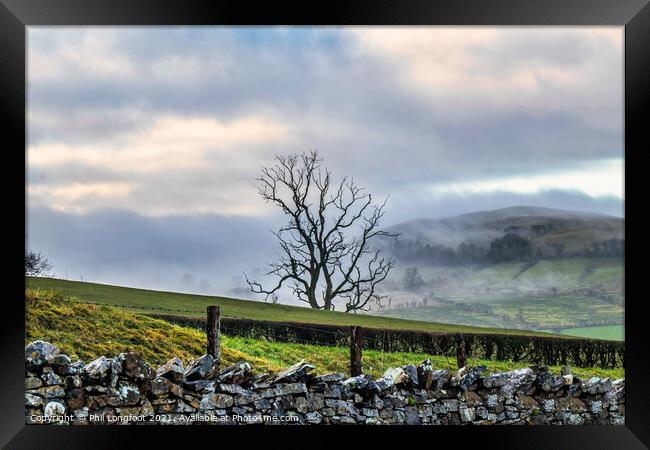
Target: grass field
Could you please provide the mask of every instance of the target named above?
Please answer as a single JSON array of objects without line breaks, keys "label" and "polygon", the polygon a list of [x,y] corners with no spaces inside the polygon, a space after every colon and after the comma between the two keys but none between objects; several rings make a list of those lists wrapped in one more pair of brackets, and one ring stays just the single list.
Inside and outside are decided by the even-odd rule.
[{"label": "grass field", "polygon": [[[152,365],[159,365],[174,356],[180,356],[184,363],[205,353],[205,334],[193,328],[183,327],[118,308],[83,304],[61,294],[50,291],[35,291],[28,289],[25,296],[26,314],[26,343],[38,339],[46,340],[58,346],[62,352],[87,362],[101,355],[110,356],[126,351],[134,351],[140,354]],[[267,371],[274,372],[293,364],[302,359],[314,365],[316,373],[339,372],[348,373],[349,352],[347,348],[281,343],[223,335],[221,342],[222,363],[226,365],[239,361],[248,361],[257,372]],[[453,358],[411,353],[389,353],[368,350],[363,353],[363,371],[379,377],[388,367],[394,367],[409,363],[417,364],[426,358],[430,358],[436,368],[456,370]],[[595,375],[621,378],[624,374],[623,369],[574,368],[573,372],[583,378]],[[470,365],[485,364],[490,371],[502,371],[522,367],[522,363],[477,360],[471,359]],[[559,367],[551,367],[552,371],[559,373]]]},{"label": "grass field", "polygon": [[220,305],[222,317],[243,318],[261,320],[327,324],[343,326],[354,325],[372,328],[431,331],[493,333],[525,335],[550,335],[546,333],[498,328],[476,327],[443,323],[444,317],[434,322],[423,321],[329,311],[319,311],[301,307],[273,304],[228,298],[138,289],[100,284],[45,278],[36,278],[28,277],[26,281],[27,288],[54,291],[77,298],[82,301],[110,305],[117,305],[133,312],[152,312],[152,308],[160,308],[175,314],[196,317],[204,317],[207,305]]},{"label": "grass field", "polygon": [[554,329],[574,327],[578,324],[601,323],[616,321],[623,322],[624,310],[621,305],[607,303],[600,300],[578,295],[507,295],[499,296],[486,294],[482,302],[459,302],[454,304],[444,303],[385,311],[383,316],[436,321],[442,318],[452,323],[471,325],[474,324],[495,327],[502,327],[540,329]]},{"label": "grass field", "polygon": [[[567,291],[580,288],[597,286],[607,290],[622,290],[624,279],[624,267],[622,258],[597,258],[577,257],[569,258],[540,260],[537,264],[518,274],[526,263],[518,262],[501,263],[465,273],[457,279],[463,286],[469,289],[484,287],[490,287],[494,289],[510,287],[525,290],[533,287],[537,290],[556,288],[560,291]],[[427,276],[431,275],[422,270]],[[432,274],[437,272],[433,269]]]},{"label": "grass field", "polygon": [[605,326],[584,327],[576,328],[568,328],[560,331],[562,334],[572,336],[611,340],[624,340],[624,325],[609,325]]},{"label": "grass field", "polygon": [[445,268],[422,270],[423,277],[434,280],[427,288],[431,293],[427,304],[422,304],[425,291],[403,295],[407,304],[413,299],[417,300],[416,305],[405,305],[394,304],[394,308],[381,311],[381,315],[389,317],[452,323],[473,326],[501,327],[515,329],[546,330],[594,326],[605,324],[622,324],[624,316],[624,267],[620,258],[563,258],[565,259],[542,260],[530,267],[525,263],[505,263],[474,270],[470,268],[459,269]]}]

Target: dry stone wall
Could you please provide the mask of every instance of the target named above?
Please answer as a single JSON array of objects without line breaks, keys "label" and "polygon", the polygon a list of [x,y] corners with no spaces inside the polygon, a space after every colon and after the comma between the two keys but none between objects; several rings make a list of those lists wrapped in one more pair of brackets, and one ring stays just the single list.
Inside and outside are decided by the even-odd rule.
[{"label": "dry stone wall", "polygon": [[430,361],[389,369],[377,380],[368,375],[351,377],[338,373],[313,375],[313,366],[302,362],[274,375],[254,374],[249,364],[244,361],[218,371],[211,355],[204,355],[184,367],[180,358],[173,358],[155,370],[135,353],[125,353],[112,357],[101,357],[87,364],[72,361],[52,344],[36,340],[26,347],[25,408],[26,424],[39,423],[86,425],[106,424],[359,424],[441,425],[540,424],[625,424],[624,381],[596,377],[582,381],[565,370],[562,375],[553,375],[544,367],[530,367],[502,373],[487,373],[484,366],[465,368],[457,372],[433,369]]}]

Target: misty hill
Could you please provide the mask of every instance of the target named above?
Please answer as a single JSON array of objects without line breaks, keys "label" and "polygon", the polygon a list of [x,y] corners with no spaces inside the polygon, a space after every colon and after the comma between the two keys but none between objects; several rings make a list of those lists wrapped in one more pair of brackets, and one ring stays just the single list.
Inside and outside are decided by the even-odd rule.
[{"label": "misty hill", "polygon": [[581,212],[526,206],[517,206],[489,211],[481,211],[440,219],[418,219],[397,224],[387,228],[388,232],[401,234],[398,238],[383,238],[382,247],[405,261],[414,260],[421,262],[476,262],[487,257],[494,242],[508,236],[503,242],[495,242],[503,247],[522,246],[522,259],[574,256],[622,256],[624,240],[624,219],[602,214]]}]

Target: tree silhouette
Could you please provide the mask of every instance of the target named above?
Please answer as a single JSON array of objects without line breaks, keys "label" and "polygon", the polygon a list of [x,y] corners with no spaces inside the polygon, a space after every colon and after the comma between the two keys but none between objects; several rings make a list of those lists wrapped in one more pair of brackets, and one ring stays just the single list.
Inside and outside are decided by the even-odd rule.
[{"label": "tree silhouette", "polygon": [[269,299],[286,283],[299,300],[309,304],[314,309],[334,310],[336,299],[342,299],[346,313],[367,310],[374,303],[380,304],[388,298],[379,293],[378,286],[388,275],[395,263],[394,259],[383,257],[379,249],[372,247],[373,239],[379,236],[398,236],[378,229],[386,203],[374,204],[371,195],[345,175],[335,182],[331,171],[322,166],[322,159],[315,150],[306,153],[275,157],[275,166],[262,168],[262,175],[256,180],[259,195],[268,203],[278,206],[290,221],[274,233],[279,242],[281,251],[278,260],[270,264],[267,275],[274,275],[277,280],[272,287],[264,288],[261,283],[244,275],[252,292],[263,294]]}]

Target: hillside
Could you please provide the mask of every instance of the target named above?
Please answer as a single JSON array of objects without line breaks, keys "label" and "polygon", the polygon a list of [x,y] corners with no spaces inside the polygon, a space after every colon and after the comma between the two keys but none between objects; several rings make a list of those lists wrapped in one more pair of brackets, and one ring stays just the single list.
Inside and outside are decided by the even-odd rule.
[{"label": "hillside", "polygon": [[528,331],[510,330],[429,322],[329,311],[320,311],[307,308],[227,298],[148,290],[100,284],[45,278],[26,277],[26,287],[58,292],[64,295],[76,297],[80,301],[117,306],[136,312],[166,311],[173,314],[204,318],[207,305],[220,305],[222,317],[242,318],[262,320],[328,324],[343,326],[354,325],[373,328],[430,331],[490,333],[520,334],[529,335],[534,334],[549,335],[545,333],[535,333]]},{"label": "hillside", "polygon": [[[138,353],[150,364],[159,366],[173,356],[180,356],[184,363],[204,353],[205,334],[195,329],[183,327],[118,308],[83,304],[76,299],[46,291],[35,291],[28,289],[25,296],[26,316],[26,332],[25,343],[40,339],[53,343],[74,360],[79,357],[86,363],[102,355],[112,355],[131,350]],[[281,343],[222,335],[221,345],[222,365],[228,365],[238,361],[247,361],[258,371],[274,372],[293,364],[302,359],[315,365],[315,373],[348,372],[349,350],[345,347],[325,347],[310,345]],[[431,359],[435,369],[456,369],[453,358],[411,353],[391,353],[367,350],[363,354],[363,371],[376,377],[382,375],[385,369],[409,363],[418,363],[427,358]],[[586,379],[593,375],[623,378],[623,369],[573,368],[573,373]],[[522,365],[517,363],[479,360],[471,360],[471,364],[484,364],[492,371],[512,370]],[[559,373],[559,367],[551,367],[552,372]]]},{"label": "hillside", "polygon": [[451,323],[524,329],[547,330],[580,336],[623,340],[624,299],[624,269],[621,258],[567,258],[540,261],[533,265],[523,262],[514,262],[474,268],[442,267],[420,267],[419,272],[425,283],[416,289],[406,290],[402,285],[399,269],[394,280],[385,287],[391,290],[393,301],[390,308],[377,313],[390,317],[436,321],[443,317]]},{"label": "hillside", "polygon": [[384,237],[380,244],[381,249],[397,259],[396,267],[382,286],[382,293],[392,297],[391,306],[374,311],[384,316],[423,320],[441,321],[458,324],[548,331],[598,338],[623,339],[624,299],[624,219],[601,214],[524,206],[518,206],[489,211],[480,211],[442,219],[422,219],[405,222],[386,228],[389,232],[399,234],[398,238]]},{"label": "hillside", "polygon": [[[592,244],[606,241],[613,238],[624,239],[624,219],[602,214],[579,212],[535,207],[520,206],[488,211],[480,211],[442,219],[421,219],[400,223],[385,229],[392,233],[400,233],[399,242],[418,242],[423,245],[437,246],[438,245],[455,249],[462,243],[473,244],[483,247],[489,247],[490,242],[508,233],[515,233],[530,240],[534,247],[545,249],[559,245],[563,246],[563,252],[567,253],[583,251],[590,248]],[[390,239],[386,239],[385,245],[389,244]]]}]

